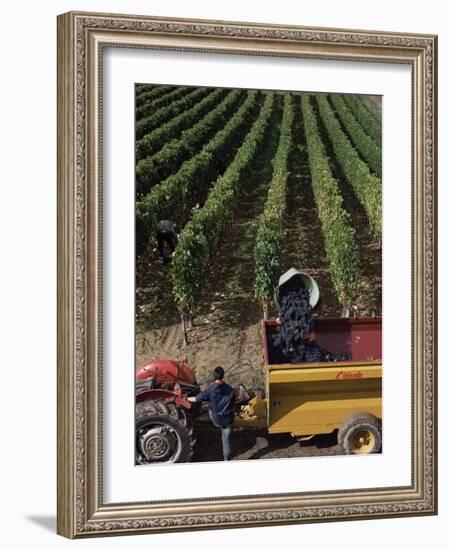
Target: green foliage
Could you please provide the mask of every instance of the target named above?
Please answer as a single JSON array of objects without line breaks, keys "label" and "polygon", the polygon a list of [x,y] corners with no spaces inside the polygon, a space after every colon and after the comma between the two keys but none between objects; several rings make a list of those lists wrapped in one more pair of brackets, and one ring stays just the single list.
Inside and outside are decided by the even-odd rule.
[{"label": "green foliage", "polygon": [[361,95],[363,96],[358,96],[364,105],[367,109],[379,123],[381,126],[382,112],[381,107],[376,103],[368,96]]},{"label": "green foliage", "polygon": [[362,161],[348,138],[342,130],[339,123],[332,110],[325,95],[317,95],[317,102],[322,121],[326,129],[331,142],[334,153],[346,177],[353,188],[356,195],[365,209],[369,222],[371,231],[373,235],[377,240],[381,240],[382,230],[382,191],[380,179],[371,174],[367,165]]},{"label": "green foliage", "polygon": [[238,151],[234,159],[227,169],[223,176],[218,178],[210,192],[203,208],[194,216],[181,233],[172,264],[171,274],[175,299],[180,307],[192,309],[200,294],[210,258],[215,254],[221,238],[232,217],[232,213],[237,206],[245,183],[249,177],[253,161],[259,150],[265,134],[272,113],[274,100],[274,92],[268,92],[259,116]]},{"label": "green foliage", "polygon": [[136,122],[138,124],[144,119],[152,116],[156,111],[185,96],[191,92],[192,88],[185,86],[180,87],[176,86],[170,86],[170,90],[166,93],[153,97],[147,98],[145,102],[139,106],[136,105]]},{"label": "green foliage", "polygon": [[185,86],[170,86],[168,91],[166,93],[157,95],[156,98],[154,96],[149,99],[147,98],[145,102],[139,106],[136,105],[136,122],[139,123],[145,118],[151,117],[155,112],[163,107],[167,106],[192,92],[192,88]]},{"label": "green foliage", "polygon": [[188,129],[213,108],[229,91],[225,89],[216,89],[199,102],[195,104],[189,109],[183,112],[159,127],[150,132],[137,142],[136,147],[136,158],[139,160],[150,156],[158,151],[167,143],[171,140],[179,137],[182,131]]},{"label": "green foliage", "polygon": [[289,175],[288,168],[288,160],[292,147],[293,102],[291,94],[287,93],[284,97],[280,139],[276,154],[273,160],[273,175],[262,215],[260,216],[255,245],[255,296],[261,302],[263,310],[266,312],[275,287],[281,273],[281,259],[284,230],[284,215],[286,207],[287,185]]},{"label": "green foliage", "polygon": [[362,127],[367,134],[379,144],[381,143],[382,136],[380,123],[376,118],[366,107],[360,98],[354,95],[345,95],[343,97],[346,103],[355,116]]},{"label": "green foliage", "polygon": [[[163,124],[168,120],[189,108],[208,93],[210,93],[210,88],[198,88],[180,87],[165,95],[154,102],[145,105],[143,112],[136,112],[136,139],[139,140],[147,133]],[[159,105],[155,106],[156,102]]]},{"label": "green foliage", "polygon": [[162,218],[170,218],[182,226],[185,222],[192,206],[198,201],[203,201],[211,184],[217,176],[216,157],[225,155],[230,148],[239,144],[248,128],[257,105],[258,92],[250,91],[242,105],[222,130],[219,131],[201,151],[183,164],[179,171],[153,187],[151,191],[137,204],[136,219],[136,246],[138,255],[142,252],[151,236],[154,235],[156,225]]},{"label": "green foliage", "polygon": [[183,162],[194,155],[203,145],[209,139],[216,133],[218,129],[223,127],[230,114],[243,96],[243,91],[235,90],[230,92],[222,102],[202,119],[187,130],[183,132],[181,137],[165,144],[159,151],[149,158],[139,161],[136,168],[136,194],[139,199],[155,185],[177,171]]},{"label": "green foliage", "polygon": [[380,178],[382,171],[382,158],[380,146],[368,135],[365,132],[355,117],[348,108],[340,95],[330,94],[330,98],[340,120],[358,152],[363,159],[368,165],[373,173]]},{"label": "green foliage", "polygon": [[153,86],[144,85],[136,87],[136,109],[137,109],[146,103],[152,102],[154,100],[168,93],[173,90],[173,86],[167,85]]},{"label": "green foliage", "polygon": [[152,91],[153,88],[154,90],[155,85],[149,84],[137,84],[135,88],[136,98],[144,92],[148,91]]},{"label": "green foliage", "polygon": [[358,260],[355,247],[354,230],[350,223],[349,215],[343,207],[343,200],[340,194],[337,181],[333,178],[324,147],[319,134],[317,122],[311,106],[309,96],[304,94],[301,97],[302,110],[312,181],[312,187],[324,238],[326,253],[330,266],[331,277],[340,303],[345,306],[349,306],[354,299],[357,289],[357,266]]}]

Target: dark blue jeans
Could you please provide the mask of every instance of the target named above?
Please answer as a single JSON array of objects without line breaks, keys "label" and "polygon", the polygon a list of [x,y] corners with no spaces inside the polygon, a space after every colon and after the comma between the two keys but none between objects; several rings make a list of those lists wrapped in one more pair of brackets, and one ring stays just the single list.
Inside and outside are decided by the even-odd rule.
[{"label": "dark blue jeans", "polygon": [[230,460],[232,449],[231,444],[232,424],[228,427],[224,428],[217,424],[214,419],[212,414],[209,410],[209,415],[211,420],[214,425],[221,430],[221,435],[223,451],[223,456],[225,461]]}]

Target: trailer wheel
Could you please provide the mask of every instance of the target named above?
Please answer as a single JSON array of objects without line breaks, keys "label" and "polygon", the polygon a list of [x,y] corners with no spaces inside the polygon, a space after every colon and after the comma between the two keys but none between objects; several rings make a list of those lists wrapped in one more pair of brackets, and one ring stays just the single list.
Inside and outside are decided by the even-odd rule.
[{"label": "trailer wheel", "polygon": [[369,454],[376,453],[380,451],[382,441],[380,420],[370,413],[357,413],[347,418],[341,426],[338,432],[338,444],[346,454]]},{"label": "trailer wheel", "polygon": [[193,430],[188,417],[183,409],[178,408],[172,403],[168,403],[162,399],[145,401],[137,404],[136,409],[136,464],[161,463],[177,463],[190,461],[193,453]]}]

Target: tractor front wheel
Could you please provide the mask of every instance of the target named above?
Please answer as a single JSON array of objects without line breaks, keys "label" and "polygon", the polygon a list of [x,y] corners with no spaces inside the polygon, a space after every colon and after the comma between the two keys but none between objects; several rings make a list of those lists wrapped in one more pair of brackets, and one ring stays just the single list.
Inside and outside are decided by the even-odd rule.
[{"label": "tractor front wheel", "polygon": [[163,400],[149,400],[137,404],[136,411],[136,464],[189,462],[191,459],[193,448],[192,428],[186,414],[182,409],[178,409],[173,403],[168,403]]}]

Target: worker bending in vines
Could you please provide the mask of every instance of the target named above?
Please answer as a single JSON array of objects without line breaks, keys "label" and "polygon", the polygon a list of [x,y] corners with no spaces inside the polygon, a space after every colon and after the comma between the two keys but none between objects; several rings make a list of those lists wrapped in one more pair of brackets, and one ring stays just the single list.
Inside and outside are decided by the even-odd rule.
[{"label": "worker bending in vines", "polygon": [[221,435],[223,450],[223,456],[225,461],[230,460],[232,451],[231,437],[234,420],[234,411],[235,395],[234,390],[231,386],[224,382],[224,370],[220,367],[216,367],[213,372],[214,382],[204,391],[193,397],[187,397],[190,402],[209,402],[209,415],[213,424],[221,430]]},{"label": "worker bending in vines", "polygon": [[160,221],[157,228],[157,232],[156,236],[157,240],[157,247],[158,255],[163,258],[163,252],[164,244],[166,243],[170,250],[170,254],[173,254],[177,241],[177,237],[174,226],[173,222],[169,220],[165,219]]}]

